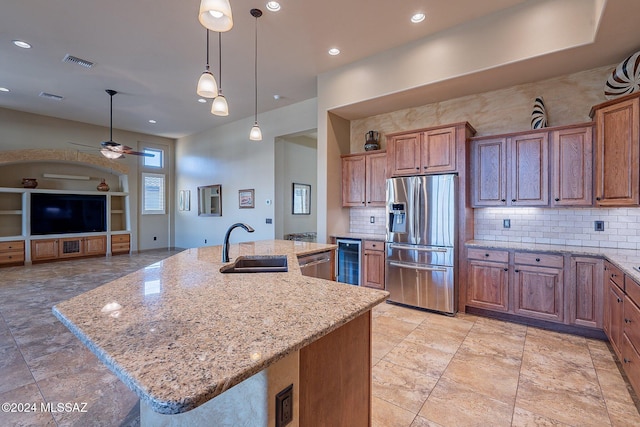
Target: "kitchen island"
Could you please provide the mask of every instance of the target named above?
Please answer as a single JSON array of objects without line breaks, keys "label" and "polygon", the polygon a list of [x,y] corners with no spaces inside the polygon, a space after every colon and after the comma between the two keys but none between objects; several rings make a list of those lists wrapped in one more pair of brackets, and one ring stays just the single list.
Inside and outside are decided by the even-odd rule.
[{"label": "kitchen island", "polygon": [[[293,383],[293,425],[307,425],[314,417],[320,421],[355,416],[353,425],[368,425],[370,416],[371,326],[371,308],[385,300],[388,293],[302,276],[297,263],[297,256],[334,249],[335,245],[273,240],[230,245],[231,260],[241,255],[287,255],[288,273],[220,273],[222,248],[218,246],[190,249],[57,305],[53,309],[55,316],[68,328],[141,399],[141,422],[157,425],[164,414],[162,425],[170,425],[174,417],[184,424],[195,421],[183,417],[215,418],[218,425],[231,425],[252,419],[251,425],[271,425],[275,415],[275,393]],[[362,406],[359,416],[353,404]],[[333,409],[322,407],[329,403]]]}]

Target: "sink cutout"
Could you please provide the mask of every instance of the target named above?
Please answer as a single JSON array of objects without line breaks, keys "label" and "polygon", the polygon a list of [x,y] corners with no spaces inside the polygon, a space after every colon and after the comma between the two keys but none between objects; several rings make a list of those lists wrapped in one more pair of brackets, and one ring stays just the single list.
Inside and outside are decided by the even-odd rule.
[{"label": "sink cutout", "polygon": [[223,266],[219,271],[223,273],[256,273],[279,272],[287,272],[288,268],[287,257],[284,255],[257,255],[255,256],[241,256],[237,258],[233,264]]}]

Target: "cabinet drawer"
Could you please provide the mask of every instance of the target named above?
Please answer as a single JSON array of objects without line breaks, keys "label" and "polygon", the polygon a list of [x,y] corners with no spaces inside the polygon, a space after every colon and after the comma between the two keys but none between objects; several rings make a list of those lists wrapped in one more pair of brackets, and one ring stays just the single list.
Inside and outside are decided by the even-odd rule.
[{"label": "cabinet drawer", "polygon": [[24,252],[20,251],[15,251],[17,252],[4,252],[0,253],[0,264],[4,264],[15,263],[20,262],[20,263],[24,262]]},{"label": "cabinet drawer", "polygon": [[122,243],[127,243],[127,245],[130,241],[130,235],[128,234],[122,234],[120,235],[112,235],[111,238],[112,246],[113,244]]},{"label": "cabinet drawer", "polygon": [[626,334],[623,334],[622,344],[623,366],[625,372],[631,384],[635,390],[640,390],[640,356],[637,351],[633,346]]},{"label": "cabinet drawer", "polygon": [[[628,295],[623,298],[625,299],[623,307],[624,313],[624,322],[623,329],[630,341],[636,349],[640,349],[640,309],[630,300]],[[639,365],[637,369],[640,369]]]},{"label": "cabinet drawer", "polygon": [[[636,305],[640,306],[640,285],[636,281],[629,277],[630,276],[625,275],[624,282],[625,287],[625,291],[628,296]],[[640,329],[640,323],[638,323],[637,328]],[[640,347],[640,340],[638,344]]]},{"label": "cabinet drawer", "polygon": [[5,242],[0,242],[0,251],[23,251],[25,247],[25,245],[24,241],[7,241]]},{"label": "cabinet drawer", "polygon": [[561,255],[556,255],[544,253],[539,253],[515,252],[514,264],[522,264],[540,266],[555,268],[563,268],[564,262],[564,257]]},{"label": "cabinet drawer", "polygon": [[385,243],[380,241],[364,241],[364,249],[367,250],[373,250],[384,251],[385,245]]},{"label": "cabinet drawer", "polygon": [[130,247],[129,243],[114,243],[116,244],[112,244],[112,248],[111,252],[114,253],[127,253],[130,251]]},{"label": "cabinet drawer", "polygon": [[605,281],[610,278],[621,290],[625,291],[624,282],[624,275],[621,270],[609,262],[605,262],[605,278],[604,276]]},{"label": "cabinet drawer", "polygon": [[469,259],[472,259],[488,261],[508,263],[508,251],[501,250],[497,250],[478,248],[468,248],[467,254]]}]

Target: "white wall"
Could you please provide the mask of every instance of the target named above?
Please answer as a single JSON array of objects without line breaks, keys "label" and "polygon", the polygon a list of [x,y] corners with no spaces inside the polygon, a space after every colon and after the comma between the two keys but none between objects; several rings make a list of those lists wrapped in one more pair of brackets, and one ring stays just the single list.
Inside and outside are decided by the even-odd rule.
[{"label": "white wall", "polygon": [[[73,146],[67,142],[74,142],[98,147],[101,141],[108,139],[109,133],[109,128],[0,108],[0,151],[28,149],[58,149],[71,150],[84,148]],[[161,226],[144,222],[140,223],[139,213],[139,182],[141,162],[141,158],[137,156],[126,156],[126,158],[113,161],[126,165],[129,169],[128,179],[130,199],[132,239],[132,251],[149,249],[153,247],[139,241],[139,234],[143,236],[150,234],[156,235],[169,245],[170,239],[169,215]],[[156,136],[114,129],[113,134],[113,139],[118,142],[137,149],[141,149],[145,142],[167,147],[170,160],[175,140]],[[73,167],[67,168],[63,164],[59,164],[57,169],[50,172],[64,174],[67,169],[73,175],[77,169]],[[109,185],[115,190],[118,186],[116,178],[110,177]],[[22,172],[18,176],[13,178],[11,182],[20,183]],[[173,181],[173,177],[169,174],[168,179],[169,184]],[[170,163],[170,174],[174,165]],[[100,156],[96,149],[96,156]],[[167,193],[170,198],[172,193]]]},{"label": "white wall", "polygon": [[[236,222],[246,222],[257,231],[250,234],[241,229],[234,232],[230,241],[235,242],[275,238],[275,224],[266,224],[265,220],[275,216],[274,203],[284,203],[275,199],[275,139],[280,136],[292,134],[316,128],[316,100],[312,99],[259,115],[258,120],[264,137],[261,142],[249,141],[248,136],[253,120],[247,118],[180,139],[176,143],[176,193],[181,190],[191,190],[191,211],[176,211],[175,225],[176,247],[195,247],[221,244],[228,226]],[[222,184],[222,217],[197,216],[197,186]],[[238,209],[238,193],[239,189],[255,189],[255,209]],[[212,124],[216,118],[212,115]],[[273,202],[267,205],[267,199]]]}]

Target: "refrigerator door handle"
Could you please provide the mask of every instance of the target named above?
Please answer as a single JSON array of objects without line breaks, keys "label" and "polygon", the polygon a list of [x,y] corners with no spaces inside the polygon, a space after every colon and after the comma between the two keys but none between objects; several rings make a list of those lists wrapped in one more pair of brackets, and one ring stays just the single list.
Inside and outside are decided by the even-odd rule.
[{"label": "refrigerator door handle", "polygon": [[408,250],[412,250],[424,252],[441,252],[445,253],[449,250],[446,248],[430,248],[418,247],[401,245],[389,244],[388,247],[394,249]]},{"label": "refrigerator door handle", "polygon": [[390,262],[389,265],[401,268],[408,268],[417,270],[428,271],[434,271],[447,272],[446,268],[437,267],[415,266],[417,265],[403,264],[394,262]]}]

